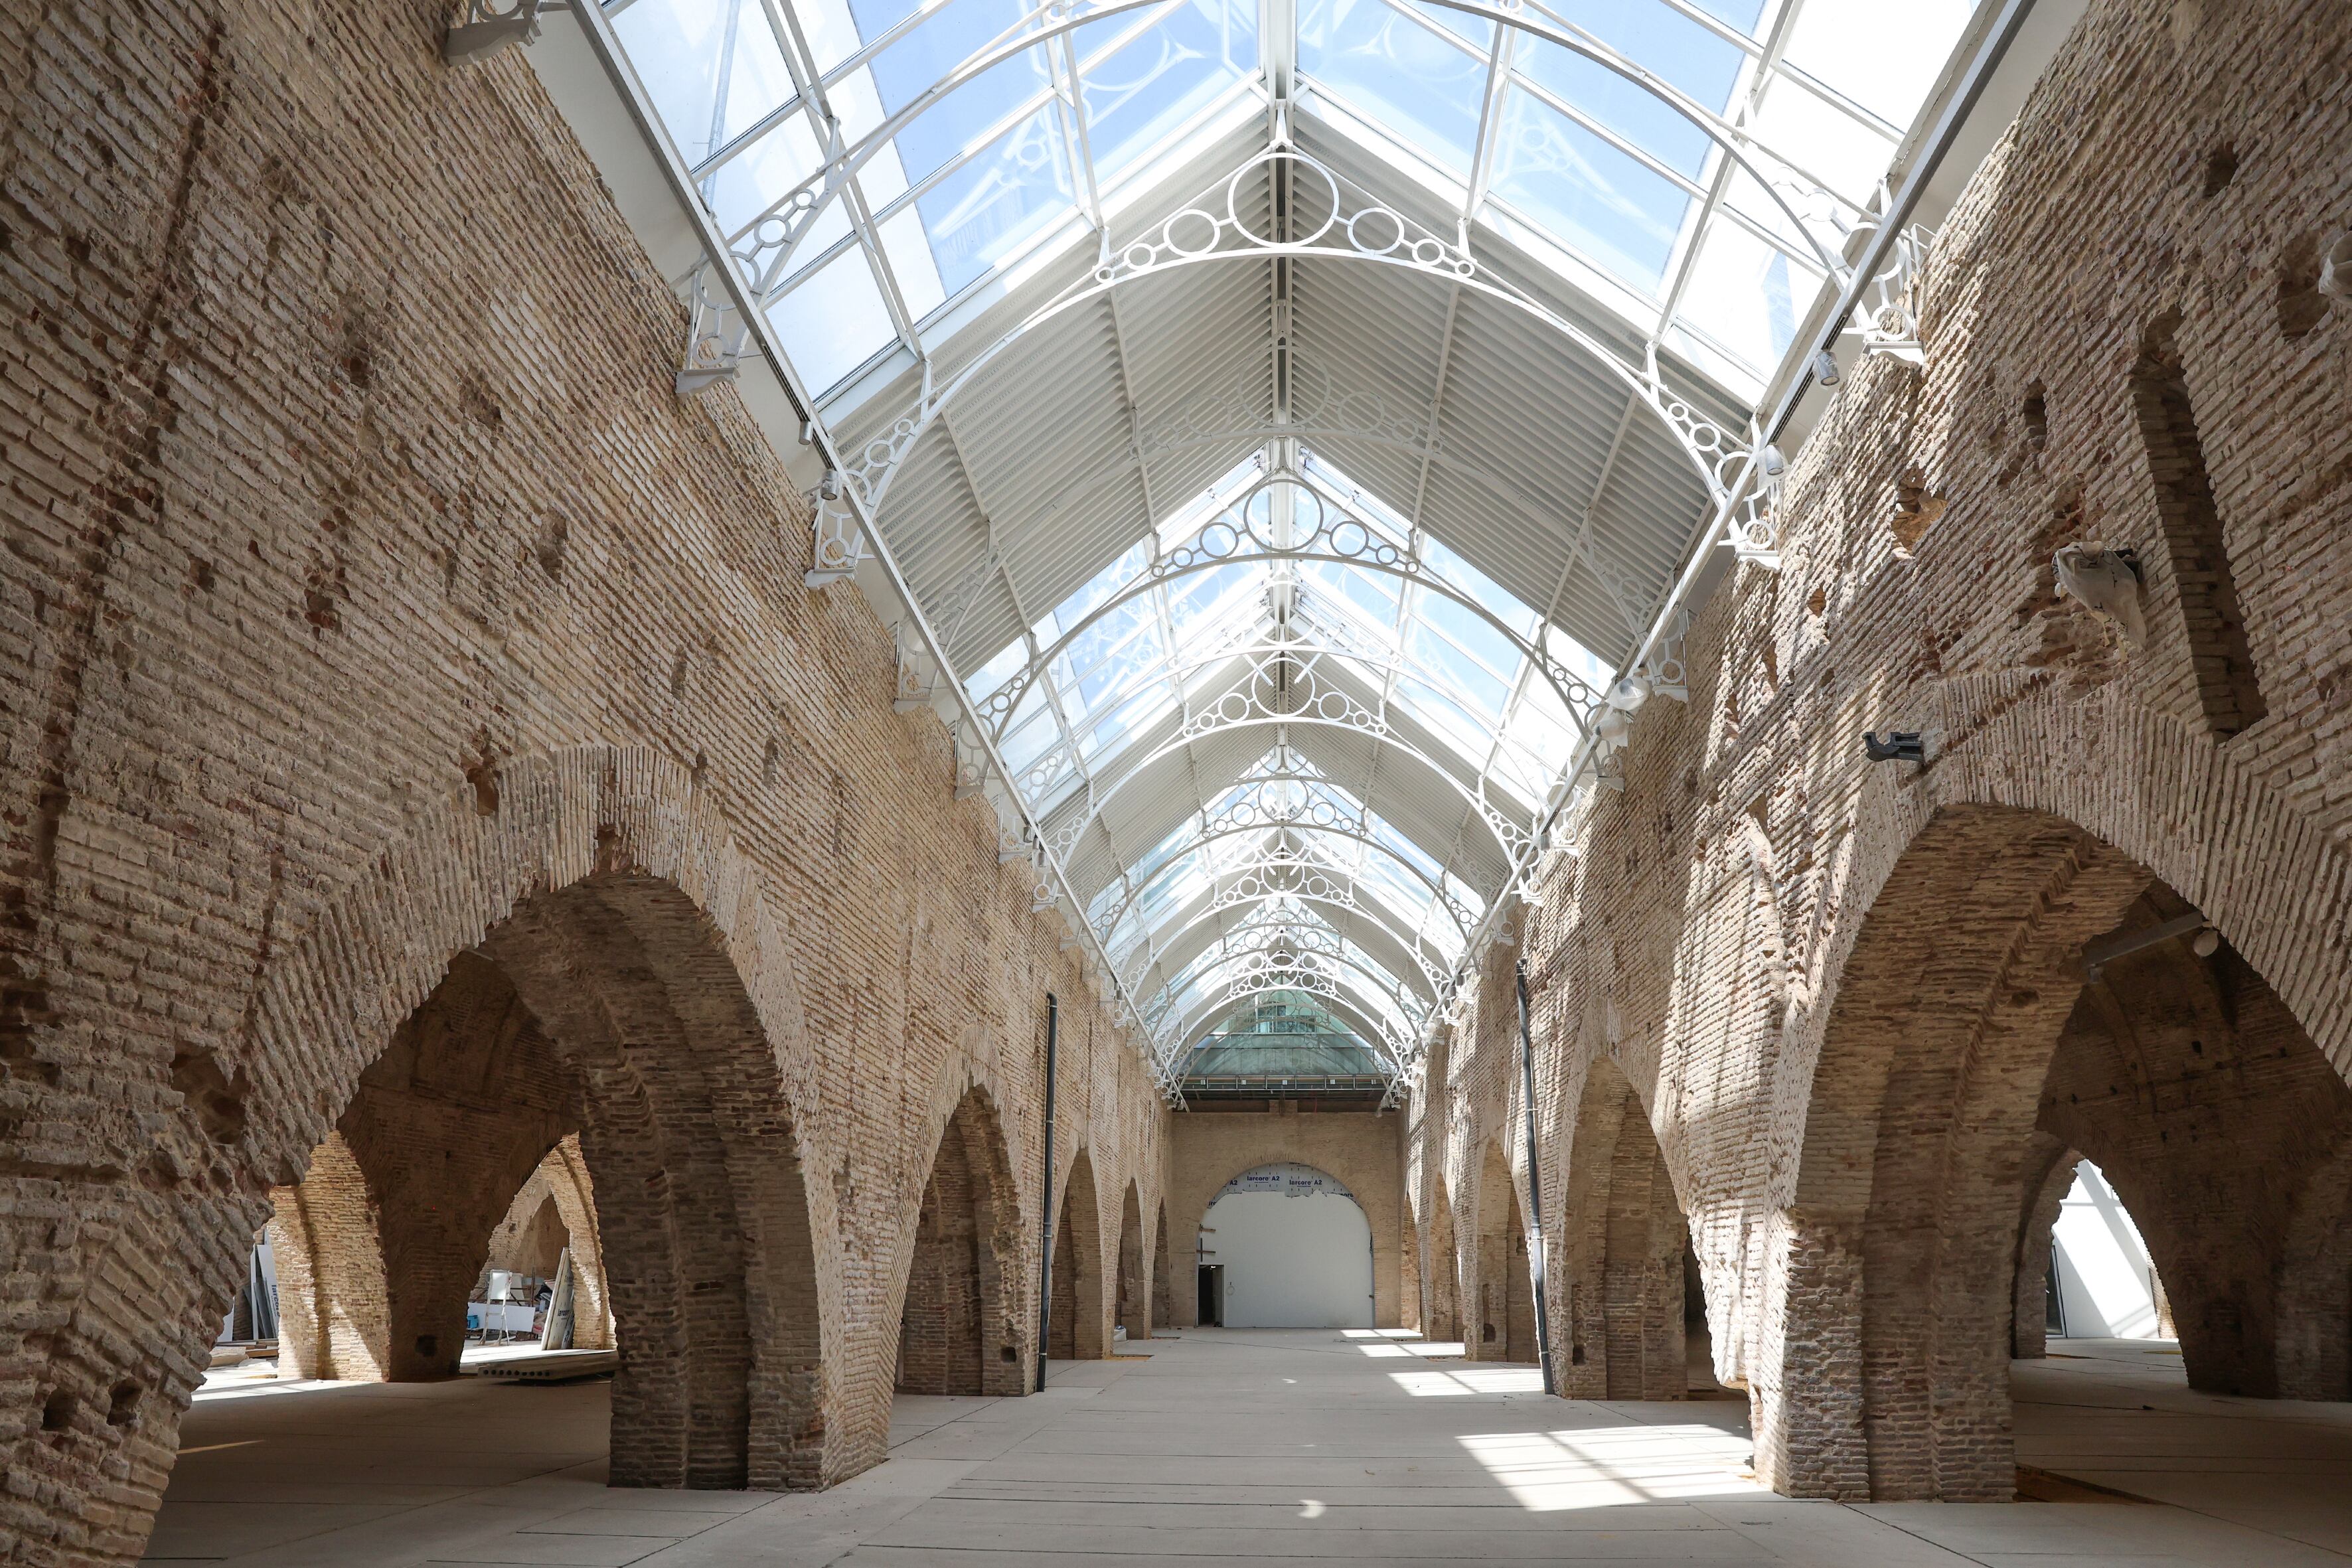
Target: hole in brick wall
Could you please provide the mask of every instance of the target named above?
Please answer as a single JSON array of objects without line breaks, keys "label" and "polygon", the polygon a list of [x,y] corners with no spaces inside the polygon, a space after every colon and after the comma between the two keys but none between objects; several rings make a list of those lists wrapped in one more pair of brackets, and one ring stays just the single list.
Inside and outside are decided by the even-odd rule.
[{"label": "hole in brick wall", "polygon": [[2021,415],[2026,444],[2030,451],[2040,452],[2047,447],[2048,434],[2046,392],[2042,383],[2037,380],[2028,384],[2021,406]]},{"label": "hole in brick wall", "polygon": [[144,1390],[136,1382],[123,1382],[116,1385],[110,1395],[108,1417],[109,1425],[117,1427],[130,1426],[136,1418],[138,1405]]},{"label": "hole in brick wall", "polygon": [[2148,330],[2130,388],[2147,457],[2161,530],[2189,637],[2189,653],[2207,726],[2224,740],[2263,718],[2266,710],[2248,643],[2229,553],[2177,339],[2182,318],[2175,311],[2158,319]]},{"label": "hole in brick wall", "polygon": [[778,742],[772,738],[766,743],[762,758],[761,777],[763,785],[772,787],[777,783],[780,768],[781,749]]},{"label": "hole in brick wall", "polygon": [[437,1354],[437,1334],[423,1334],[417,1336],[415,1342],[415,1350],[418,1356],[424,1358],[432,1358]]},{"label": "hole in brick wall", "polygon": [[2307,335],[2320,324],[2327,313],[2327,301],[2318,289],[2321,264],[2318,242],[2315,237],[2304,236],[2294,242],[2282,253],[2277,267],[2276,316],[2280,331],[2288,341],[2296,341]]},{"label": "hole in brick wall", "polygon": [[247,1125],[247,1112],[243,1100],[241,1077],[234,1079],[224,1073],[216,1059],[208,1052],[188,1049],[176,1053],[171,1067],[172,1086],[181,1093],[208,1136],[218,1144],[233,1145],[242,1138]]},{"label": "hole in brick wall", "polygon": [[670,695],[675,699],[682,699],[686,691],[690,662],[689,649],[681,648],[676,657],[669,680]]},{"label": "hole in brick wall", "polygon": [[539,532],[533,546],[534,555],[542,570],[552,579],[560,579],[564,563],[568,541],[568,524],[562,517],[548,519]]},{"label": "hole in brick wall", "polygon": [[1906,555],[1914,549],[1948,505],[1945,498],[1928,489],[1923,468],[1914,466],[1905,468],[1896,478],[1897,507],[1888,524]]},{"label": "hole in brick wall", "polygon": [[77,1410],[77,1401],[69,1392],[61,1389],[52,1392],[44,1404],[42,1415],[42,1430],[51,1432],[58,1432],[69,1429]]},{"label": "hole in brick wall", "polygon": [[486,729],[477,736],[475,757],[460,759],[465,779],[474,791],[476,814],[485,816],[496,815],[499,807],[500,795],[497,775],[497,754]]},{"label": "hole in brick wall", "polygon": [[1018,1352],[1014,1346],[1008,1344],[1001,1347],[1000,1355],[1002,1362],[1008,1363],[1013,1363],[1018,1362]]},{"label": "hole in brick wall", "polygon": [[2209,154],[2202,166],[2202,195],[2209,199],[2217,195],[2232,182],[2238,169],[2238,158],[2233,148],[2224,143]]},{"label": "hole in brick wall", "polygon": [[478,372],[468,372],[461,381],[459,398],[461,411],[475,423],[487,430],[497,432],[502,427],[502,407],[486,378]]}]

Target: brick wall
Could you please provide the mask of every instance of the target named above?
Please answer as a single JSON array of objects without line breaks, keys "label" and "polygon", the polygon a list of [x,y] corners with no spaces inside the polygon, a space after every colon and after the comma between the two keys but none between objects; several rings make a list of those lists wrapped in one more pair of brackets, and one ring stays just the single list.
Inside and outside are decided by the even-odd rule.
[{"label": "brick wall", "polygon": [[[1622,794],[1598,797],[1461,1007],[1408,1112],[1415,1212],[1475,1212],[1467,1186],[1497,1141],[1522,1183],[1510,964],[1524,957],[1534,983],[1541,1182],[1556,1248],[1599,1222],[1582,1105],[1600,1061],[1622,1077],[1652,1128],[1704,1279],[1717,1373],[1749,1391],[1760,1474],[1802,1494],[1977,1499],[2012,1495],[2007,1386],[2021,1243],[2059,1142],[2098,1141],[2131,1188],[2203,1382],[2341,1391],[2344,1358],[2305,1325],[2342,1321],[2343,1077],[2352,1061],[2352,309],[2315,290],[2315,256],[2352,225],[2352,15],[2324,0],[2095,3],[1937,237],[1921,293],[1924,367],[1873,359],[1849,374],[1779,495],[1782,569],[1736,568],[1690,628],[1688,702],[1654,700],[1636,720]],[[2140,638],[2056,592],[2052,552],[2069,542],[2133,547],[2145,574]],[[2080,950],[2161,908],[2201,910],[2225,942],[2210,960],[2175,943],[2085,993]],[[1922,731],[1929,764],[1868,763],[1864,731]],[[1467,1228],[1451,1258],[1429,1258],[1424,1291],[1478,1267]],[[2257,1152],[2230,1182],[2209,1142]],[[1555,1269],[1553,1333],[1575,1331]],[[2248,1221],[2233,1237],[2211,1216],[2235,1204]]]},{"label": "brick wall", "polygon": [[[890,639],[853,588],[803,589],[804,513],[753,425],[727,393],[682,405],[668,387],[683,320],[521,60],[451,73],[436,56],[446,6],[115,2],[15,16],[0,192],[0,435],[6,477],[0,652],[12,672],[0,755],[10,792],[0,953],[1,1530],[21,1562],[135,1560],[210,1333],[274,1190],[295,1185],[401,1026],[469,949],[488,955],[575,1078],[625,1365],[614,1390],[615,1476],[666,1484],[815,1485],[878,1459],[922,1189],[949,1114],[977,1086],[1003,1113],[1006,1165],[1034,1237],[1043,993],[1064,996],[1062,1151],[1087,1149],[1114,1201],[1130,1178],[1156,1208],[1164,1115],[1142,1070],[995,852],[985,805],[952,803],[940,729],[890,712]],[[327,1331],[355,1355],[393,1331],[353,1321]],[[463,1194],[490,1229],[512,1192]],[[397,1246],[362,1198],[346,1219]]]}]

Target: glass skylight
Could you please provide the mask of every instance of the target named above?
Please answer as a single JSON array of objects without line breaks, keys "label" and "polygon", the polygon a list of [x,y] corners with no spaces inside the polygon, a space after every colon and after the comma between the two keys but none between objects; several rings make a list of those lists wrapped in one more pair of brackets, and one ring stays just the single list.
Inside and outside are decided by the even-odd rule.
[{"label": "glass skylight", "polygon": [[[1235,148],[1285,142],[1318,155],[1373,198],[1423,216],[1558,321],[1632,344],[1708,419],[1739,423],[1815,300],[1847,236],[1877,210],[1887,164],[1974,10],[1961,0],[1521,0],[1507,12],[1483,0],[599,0],[638,80],[827,429],[887,430],[879,389],[951,383],[1006,321],[1055,297],[1166,214],[1145,207],[1172,174],[1220,207]],[[1044,491],[1042,471],[1006,476],[945,440],[973,500],[940,528],[1000,606],[971,624],[1009,642],[949,675],[979,710],[1027,820],[1089,879],[1066,890],[1118,990],[1155,1033],[1166,1071],[1191,1042],[1274,994],[1347,1029],[1401,1071],[1579,750],[1576,711],[1613,671],[1550,617],[1606,630],[1591,594],[1640,599],[1660,566],[1587,566],[1504,585],[1527,537],[1460,514],[1462,488],[1431,485],[1448,407],[1392,407],[1430,397],[1401,340],[1393,384],[1352,386],[1411,438],[1360,457],[1362,435],[1297,423],[1287,405],[1213,461],[1232,467],[1181,505],[1160,494],[1146,416],[1172,416],[1214,376],[1263,353],[1247,386],[1287,385],[1309,348],[1280,334],[1289,305],[1268,285],[1272,310],[1234,289],[1248,342],[1170,346],[1193,318],[1161,305],[1148,384],[1116,311],[1066,335],[1110,354],[1110,374],[1070,385],[1124,387],[1122,456],[1138,469],[1140,510],[1091,511],[1097,493],[1075,487],[1033,516],[998,516],[997,495]],[[1608,493],[1626,426],[1591,442],[1591,491],[1564,454],[1548,488],[1487,465],[1525,525],[1574,528],[1569,510],[1680,508]],[[1118,471],[1103,452],[1054,451],[1076,473]],[[1388,457],[1421,446],[1419,494]],[[1308,442],[1306,430],[1363,468],[1353,476]],[[1654,531],[1680,541],[1696,520],[1676,514]],[[864,490],[878,531],[901,527]],[[1034,470],[1038,450],[993,436]],[[1438,363],[1457,346],[1450,307]]]},{"label": "glass skylight", "polygon": [[[1468,223],[1508,236],[1658,340],[1760,384],[1823,279],[1820,250],[1861,219],[1898,140],[1972,11],[1971,0],[1918,0],[1896,9],[1859,0],[1527,0],[1523,15],[1646,73],[1682,102],[1562,44],[1429,0],[1299,0],[1289,36],[1263,37],[1257,0],[1160,0],[1042,37],[1046,12],[1000,0],[615,0],[605,7],[659,117],[721,225],[739,247],[821,173],[828,138],[858,157],[856,171],[772,285],[772,321],[808,386],[824,394],[893,348],[920,356],[926,322],[1039,246],[1086,242],[1113,189],[1144,171],[1195,156],[1237,95],[1264,102],[1276,57],[1296,59],[1304,109],[1452,196]],[[1710,117],[1757,171],[1743,172],[1701,121]]]},{"label": "glass skylight", "polygon": [[[968,680],[971,696],[1003,715],[1006,755],[1042,815],[1112,798],[1154,767],[1170,768],[1181,725],[1263,688],[1270,660],[1298,703],[1336,695],[1355,730],[1393,753],[1390,772],[1442,772],[1460,794],[1456,816],[1479,808],[1524,823],[1570,761],[1577,733],[1553,674],[1596,684],[1606,677],[1602,660],[1545,626],[1542,616],[1314,452],[1304,452],[1297,473],[1269,476],[1258,462],[1237,468],[1172,525],[1130,546]],[[1268,903],[1311,909],[1318,923],[1364,921],[1381,930],[1393,952],[1385,962],[1367,954],[1328,979],[1341,990],[1368,984],[1367,1012],[1394,1011],[1396,994],[1459,962],[1490,895],[1450,868],[1451,845],[1419,841],[1347,781],[1329,777],[1284,742],[1152,843],[1125,847],[1126,868],[1097,891],[1086,910],[1123,984],[1181,1013],[1215,991],[1246,953],[1223,943],[1171,963],[1172,939],[1205,921]],[[1395,570],[1365,562],[1364,546],[1392,546]],[[1547,671],[1530,654],[1541,646],[1560,671]]]}]

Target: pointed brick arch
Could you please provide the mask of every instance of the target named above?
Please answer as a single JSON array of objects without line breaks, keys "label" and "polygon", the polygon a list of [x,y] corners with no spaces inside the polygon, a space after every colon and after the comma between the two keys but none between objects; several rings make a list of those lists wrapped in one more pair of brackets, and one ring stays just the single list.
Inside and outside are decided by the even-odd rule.
[{"label": "pointed brick arch", "polygon": [[1077,1150],[1055,1195],[1060,1215],[1055,1226],[1051,1281],[1052,1301],[1048,1355],[1055,1359],[1101,1359],[1108,1353],[1108,1302],[1105,1296],[1102,1217],[1091,1159],[1084,1148]]},{"label": "pointed brick arch", "polygon": [[1149,1339],[1151,1330],[1150,1280],[1146,1269],[1146,1258],[1139,1195],[1136,1183],[1130,1179],[1124,1191],[1117,1257],[1117,1277],[1115,1308],[1118,1321],[1129,1340]]},{"label": "pointed brick arch", "polygon": [[1408,1331],[1423,1331],[1425,1317],[1423,1285],[1423,1255],[1426,1247],[1426,1227],[1418,1221],[1409,1204],[1402,1207],[1401,1217],[1403,1233],[1400,1247],[1400,1303],[1398,1327]]},{"label": "pointed brick arch", "polygon": [[1177,1321],[1176,1288],[1169,1234],[1169,1220],[1165,1200],[1159,1205],[1153,1232],[1151,1283],[1151,1320],[1155,1333],[1160,1326],[1173,1325]]},{"label": "pointed brick arch", "polygon": [[1011,1165],[992,1098],[982,1087],[967,1090],[940,1131],[908,1253],[895,1386],[905,1393],[1014,1396],[1025,1392],[1026,1363],[1023,1328],[1027,1297],[1024,1239]]},{"label": "pointed brick arch", "polygon": [[1560,1392],[1571,1397],[1653,1400],[1679,1399],[1686,1395],[1685,1266],[1689,1234],[1670,1173],[1642,1101],[1613,1060],[1604,1054],[1594,1057],[1586,1071],[1570,1148],[1560,1268],[1565,1352],[1558,1362]]},{"label": "pointed brick arch", "polygon": [[[237,1059],[198,1065],[237,1089],[236,1143],[250,1164],[291,1185],[400,1027],[467,954],[495,967],[583,1085],[585,1159],[596,1169],[597,1228],[610,1257],[624,1365],[614,1385],[613,1476],[624,1485],[808,1487],[862,1468],[881,1454],[887,1411],[828,1408],[828,1296],[838,1289],[811,1237],[831,1224],[829,1194],[803,1184],[794,1103],[811,1080],[783,937],[747,863],[699,806],[685,770],[649,751],[593,747],[505,763],[468,811],[436,814],[375,856],[366,874],[331,895],[266,973]],[[53,1354],[85,1365],[91,1384],[184,1395],[201,1373],[201,1351],[268,1205],[257,1195],[196,1201],[112,1191],[61,1199],[85,1210],[83,1280],[112,1268],[108,1254],[163,1248],[188,1262],[87,1319],[95,1340]],[[172,1422],[155,1422],[131,1436],[158,1448],[146,1473],[168,1474]],[[133,1495],[121,1505],[145,1513],[155,1499]]]},{"label": "pointed brick arch", "polygon": [[[2016,1242],[2035,1093],[2082,984],[2070,953],[2116,926],[2143,889],[2157,882],[2209,919],[2341,1078],[2352,1064],[2352,970],[2333,949],[2342,928],[2331,903],[2352,880],[2352,860],[2309,818],[2203,736],[2108,688],[2077,698],[2041,674],[1957,679],[1930,689],[1907,722],[1941,728],[1935,765],[1912,780],[1874,773],[1862,787],[1838,919],[1823,932],[1811,1009],[1792,1026],[1779,1086],[1770,1212],[1759,1237],[1765,1264],[1760,1333],[1747,1360],[1760,1472],[1784,1491],[1839,1497],[2007,1497],[2011,1489],[2006,1356],[2014,1337]],[[1951,1180],[1912,1180],[1879,1162],[1881,1117],[1948,1093],[1914,1145],[1944,1149]],[[1911,1203],[1914,1237],[1940,1237],[1932,1260],[1893,1247],[1895,1203]],[[1924,1038],[1958,1029],[1942,1047],[1963,1079],[1917,1069]],[[1979,1311],[1983,1279],[1997,1281],[1998,1310]]]},{"label": "pointed brick arch", "polygon": [[1461,1307],[1462,1268],[1452,1202],[1441,1171],[1432,1174],[1430,1215],[1426,1225],[1428,1321],[1424,1334],[1434,1342],[1467,1342]]},{"label": "pointed brick arch", "polygon": [[2039,814],[1969,807],[1942,814],[1913,840],[1873,905],[1837,986],[1816,1068],[1795,1201],[1787,1212],[1785,1322],[1802,1328],[1781,1343],[1777,1391],[1759,1436],[1759,1470],[1796,1495],[2005,1500],[2015,1492],[2008,1388],[2014,1252],[2027,1149],[2050,1057],[2081,986],[2070,965],[2084,943],[2110,930],[2150,881],[2147,871],[2069,823]]},{"label": "pointed brick arch", "polygon": [[1533,1299],[1524,1215],[1511,1168],[1499,1142],[1489,1140],[1484,1147],[1478,1173],[1475,1251],[1469,1276],[1473,1310],[1465,1314],[1465,1336],[1470,1359],[1530,1363],[1537,1360]]}]

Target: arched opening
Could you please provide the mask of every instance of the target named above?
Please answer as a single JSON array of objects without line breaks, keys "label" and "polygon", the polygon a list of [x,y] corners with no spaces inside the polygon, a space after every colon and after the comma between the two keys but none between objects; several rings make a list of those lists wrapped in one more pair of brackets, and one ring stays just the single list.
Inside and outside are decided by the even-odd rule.
[{"label": "arched opening", "polygon": [[1124,1192],[1118,1253],[1117,1302],[1118,1326],[1126,1340],[1139,1341],[1150,1337],[1150,1279],[1145,1270],[1140,1205],[1137,1186],[1131,1180]]},{"label": "arched opening", "polygon": [[2009,1380],[2011,1352],[2032,1348],[2037,1310],[2046,1314],[2048,1227],[2060,1225],[2086,1159],[2102,1184],[2082,1193],[2088,1222],[2104,1194],[2128,1215],[2175,1321],[2192,1387],[2270,1394],[2326,1363],[2298,1347],[2347,1339],[2352,1273],[2307,1264],[2336,1247],[2335,1157],[2352,1124],[2352,1096],[2263,979],[2170,889],[2116,849],[2059,818],[2024,811],[1969,806],[1939,813],[1897,860],[1858,933],[1832,1003],[1813,1085],[1795,1205],[1783,1215],[1790,1261],[1782,1321],[1806,1328],[1784,1348],[1775,1394],[1759,1405],[1759,1467],[1786,1490],[1843,1497],[2007,1500],[2015,1489]]},{"label": "arched opening", "polygon": [[612,1348],[609,1299],[593,1218],[593,1194],[576,1135],[568,1135],[542,1161],[519,1192],[489,1239],[487,1261],[468,1305],[469,1338],[479,1307],[543,1302],[536,1315],[535,1332],[544,1348],[592,1350]]},{"label": "arched opening", "polygon": [[1064,1181],[1052,1262],[1049,1358],[1100,1360],[1108,1353],[1103,1280],[1100,1208],[1087,1151],[1079,1149]]},{"label": "arched opening", "polygon": [[[2065,1149],[2042,1181],[2028,1187],[2034,1196],[2020,1235],[2015,1292],[2014,1353],[2024,1360],[2046,1356],[2051,1340],[2171,1340],[2177,1336],[2164,1287],[2145,1238],[2105,1173],[2073,1151]],[[2037,1132],[2037,1144],[2049,1136]]]},{"label": "arched opening", "polygon": [[420,1382],[457,1375],[467,1336],[468,1305],[487,1267],[493,1235],[549,1152],[581,1125],[580,1084],[500,965],[475,952],[464,952],[367,1068],[304,1183],[278,1192],[273,1246],[280,1268],[281,1354],[298,1376]]},{"label": "arched opening", "polygon": [[1152,1321],[1156,1333],[1158,1326],[1174,1325],[1178,1320],[1166,1205],[1163,1200],[1159,1208],[1154,1232],[1152,1278]]},{"label": "arched opening", "polygon": [[1428,1338],[1438,1342],[1454,1342],[1465,1340],[1459,1308],[1460,1267],[1451,1201],[1442,1174],[1433,1174],[1430,1216],[1427,1225],[1427,1263]]},{"label": "arched opening", "polygon": [[1365,1213],[1344,1185],[1315,1167],[1284,1163],[1259,1166],[1232,1178],[1207,1208],[1202,1224],[1213,1236],[1218,1260],[1223,1266],[1224,1326],[1261,1328],[1371,1327],[1374,1321],[1371,1231]]},{"label": "arched opening", "polygon": [[2056,1224],[2062,1253],[2071,1235],[2078,1269],[2060,1268],[2062,1311],[2072,1296],[2072,1333],[2097,1321],[2134,1338],[2164,1317],[2175,1327],[2190,1387],[2227,1394],[2342,1399],[2352,1395],[2341,1345],[2352,1341],[2352,1278],[2341,1229],[2336,1152],[2352,1132],[2352,1093],[2265,981],[2168,886],[2155,880],[2087,953],[2096,961],[2060,1035],[2042,1090],[2036,1131],[2080,1153],[2088,1164],[2063,1199]]},{"label": "arched opening", "polygon": [[1597,1055],[1588,1068],[1570,1149],[1563,1272],[1565,1354],[1559,1369],[1560,1392],[1572,1397],[1652,1400],[1683,1398],[1689,1386],[1688,1328],[1694,1306],[1703,1316],[1704,1303],[1687,1286],[1692,1272],[1686,1224],[1664,1158],[1641,1100],[1612,1059]]},{"label": "arched opening", "polygon": [[1008,1161],[996,1117],[982,1090],[968,1090],[941,1130],[919,1210],[901,1315],[895,1386],[898,1392],[946,1395],[1017,1395],[1025,1390],[1025,1368],[1020,1348],[1021,1277],[1019,1230]]},{"label": "arched opening", "polygon": [[1512,1173],[1499,1143],[1491,1142],[1485,1148],[1478,1189],[1475,1335],[1468,1340],[1467,1353],[1472,1359],[1531,1363],[1537,1360],[1533,1300],[1526,1227]]},{"label": "arched opening", "polygon": [[423,1381],[454,1374],[466,1342],[468,1303],[500,1246],[541,1262],[550,1244],[578,1259],[575,1347],[616,1343],[624,1352],[611,1392],[613,1485],[784,1489],[817,1485],[823,1463],[822,1365],[816,1286],[797,1151],[775,1078],[775,1058],[741,981],[700,910],[674,884],[639,876],[602,876],[527,900],[449,966],[370,1065],[301,1183],[275,1194],[284,1357],[301,1376]]}]

